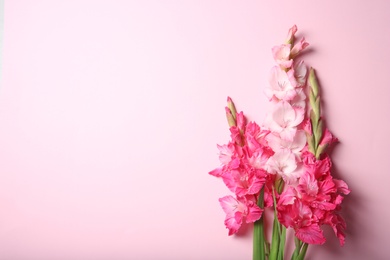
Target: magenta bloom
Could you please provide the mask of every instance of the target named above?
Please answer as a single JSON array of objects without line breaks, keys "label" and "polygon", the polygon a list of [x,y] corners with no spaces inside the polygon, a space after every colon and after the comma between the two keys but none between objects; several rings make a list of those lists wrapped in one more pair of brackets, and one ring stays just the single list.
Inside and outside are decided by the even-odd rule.
[{"label": "magenta bloom", "polygon": [[296,187],[290,186],[280,195],[277,208],[278,212],[278,219],[284,226],[294,228],[296,236],[302,241],[311,244],[323,244],[325,240],[320,226],[326,224],[331,226],[339,240],[342,246],[345,238],[344,231],[346,227],[345,222],[337,212],[343,199],[342,195],[346,195],[350,192],[346,183],[340,180],[333,179],[330,173],[331,162],[328,156],[321,160],[317,160],[310,152],[304,152],[302,155],[305,172],[300,178]]},{"label": "magenta bloom", "polygon": [[223,209],[226,214],[225,222],[225,226],[229,229],[229,235],[233,235],[238,231],[242,224],[245,218],[245,223],[253,223],[261,217],[263,210],[259,208],[256,204],[255,197],[243,197],[235,198],[229,195],[219,199],[219,201]]}]

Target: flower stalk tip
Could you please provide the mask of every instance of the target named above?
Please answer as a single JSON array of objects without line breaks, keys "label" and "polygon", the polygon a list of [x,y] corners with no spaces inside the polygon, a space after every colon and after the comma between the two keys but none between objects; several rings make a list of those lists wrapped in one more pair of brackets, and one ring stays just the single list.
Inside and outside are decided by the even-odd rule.
[{"label": "flower stalk tip", "polygon": [[236,126],[236,120],[233,115],[230,109],[228,108],[230,107],[225,107],[225,111],[227,120],[228,121],[229,127]]},{"label": "flower stalk tip", "polygon": [[230,110],[232,115],[235,120],[236,118],[236,116],[237,112],[234,104],[231,98],[229,96],[227,99],[227,105],[229,109]]}]

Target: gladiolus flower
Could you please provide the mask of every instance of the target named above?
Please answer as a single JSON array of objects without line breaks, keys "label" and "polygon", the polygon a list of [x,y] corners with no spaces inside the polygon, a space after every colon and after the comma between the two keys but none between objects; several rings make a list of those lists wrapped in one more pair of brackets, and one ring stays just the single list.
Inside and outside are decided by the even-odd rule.
[{"label": "gladiolus flower", "polygon": [[273,47],[272,50],[273,56],[277,64],[283,68],[286,69],[290,68],[292,65],[293,61],[294,60],[290,59],[290,55],[291,45],[289,44],[281,44],[283,45]]},{"label": "gladiolus flower", "polygon": [[249,200],[244,198],[237,199],[231,196],[225,196],[225,197],[218,199],[223,209],[226,214],[225,222],[225,226],[229,229],[229,235],[233,235],[238,231],[242,224],[245,218],[247,223],[251,223],[257,220],[261,217],[262,213],[262,209],[259,208],[253,200]]},{"label": "gladiolus flower", "polygon": [[265,90],[265,93],[269,99],[275,98],[278,100],[287,100],[285,101],[291,100],[295,97],[296,93],[295,86],[296,88],[296,82],[294,76],[293,71],[287,72],[283,70],[278,66],[272,68],[269,80],[270,87]]},{"label": "gladiolus flower", "polygon": [[280,102],[274,106],[274,109],[267,122],[270,130],[279,134],[281,138],[292,141],[293,140],[297,130],[297,126],[303,121],[304,117],[304,110],[300,108],[294,108],[287,102]]}]

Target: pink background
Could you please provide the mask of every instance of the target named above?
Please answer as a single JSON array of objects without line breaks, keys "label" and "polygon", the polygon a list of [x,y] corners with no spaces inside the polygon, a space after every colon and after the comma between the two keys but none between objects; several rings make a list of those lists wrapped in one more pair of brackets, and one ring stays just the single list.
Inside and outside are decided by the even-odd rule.
[{"label": "pink background", "polygon": [[289,27],[296,24],[311,46],[304,58],[306,63],[316,68],[323,88],[324,111],[329,128],[341,141],[333,151],[334,175],[347,181],[353,191],[345,201],[343,213],[348,225],[346,245],[341,249],[332,233],[326,230],[328,241],[325,246],[309,246],[308,259],[390,259],[388,240],[390,161],[390,90],[389,79],[390,57],[390,1],[198,1],[101,1],[5,0],[2,12],[4,23],[2,41],[2,67],[0,102],[0,260],[69,259],[212,259],[251,259],[251,229],[235,237],[228,237],[218,199],[230,193],[221,181],[208,175],[208,171],[218,166],[216,143],[225,143],[229,137],[224,111],[226,96],[231,95],[239,110],[244,110],[250,119],[262,123],[269,104],[263,93],[270,69],[274,65],[270,49],[284,40]]}]

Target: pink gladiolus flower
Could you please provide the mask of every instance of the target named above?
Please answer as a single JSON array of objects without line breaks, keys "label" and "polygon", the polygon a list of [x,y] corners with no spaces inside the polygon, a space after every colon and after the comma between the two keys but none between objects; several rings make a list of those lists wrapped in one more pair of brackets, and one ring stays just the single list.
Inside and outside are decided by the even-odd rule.
[{"label": "pink gladiolus flower", "polygon": [[229,172],[233,169],[237,169],[240,165],[240,159],[243,155],[241,147],[231,142],[227,145],[217,145],[217,146],[219,150],[219,158],[222,165],[219,167],[209,172],[209,174],[217,177],[221,177],[224,174]]},{"label": "pink gladiolus flower", "polygon": [[315,244],[320,245],[324,244],[326,240],[321,229],[318,224],[314,223],[309,226],[302,227],[296,229],[296,234],[295,232],[296,237],[300,239],[302,241],[309,244]]},{"label": "pink gladiolus flower", "polygon": [[296,94],[295,88],[297,83],[296,83],[293,71],[287,72],[283,70],[278,66],[272,68],[269,80],[270,86],[269,88],[266,88],[265,93],[271,101],[274,97],[278,100],[290,100],[294,98]]},{"label": "pink gladiolus flower", "polygon": [[324,180],[320,181],[316,179],[313,173],[309,172],[305,172],[299,180],[299,183],[296,189],[299,193],[302,200],[308,205],[313,208],[317,208],[321,210],[335,210],[336,206],[331,199],[332,199],[331,194],[336,193],[335,185],[332,181],[330,175]]},{"label": "pink gladiolus flower", "polygon": [[304,110],[306,106],[306,101],[305,103],[306,97],[302,88],[297,88],[296,90],[296,94],[294,98],[293,99],[289,101],[291,105],[295,108],[299,108],[303,110]]},{"label": "pink gladiolus flower", "polygon": [[224,182],[229,189],[238,196],[242,197],[242,196],[255,194],[258,193],[265,182],[265,174],[262,170],[251,168],[246,168],[243,165],[241,168],[234,170],[222,175],[221,176]]},{"label": "pink gladiolus flower", "polygon": [[305,170],[311,172],[316,178],[317,179],[324,175],[328,175],[330,174],[331,162],[328,156],[326,156],[321,160],[317,160],[313,154],[307,151],[304,151],[301,156],[303,164],[304,164]]},{"label": "pink gladiolus flower", "polygon": [[225,197],[218,199],[223,209],[226,214],[225,222],[225,226],[229,229],[229,235],[233,235],[238,231],[242,224],[245,217],[247,223],[251,223],[257,220],[261,217],[262,213],[262,209],[259,208],[253,200],[249,200],[244,198],[235,199],[234,197],[230,196],[225,196]]},{"label": "pink gladiolus flower", "polygon": [[294,108],[287,102],[280,102],[274,106],[274,109],[267,122],[270,130],[279,134],[281,138],[292,141],[293,140],[297,130],[297,126],[303,121],[304,117],[304,110],[300,108]]},{"label": "pink gladiolus flower", "polygon": [[296,196],[297,196],[296,190],[291,186],[287,186],[287,189],[283,192],[279,198],[278,203],[278,205],[282,205],[284,206],[289,205],[293,205],[293,204],[297,198]]},{"label": "pink gladiolus flower", "polygon": [[293,139],[294,140],[289,140],[283,139],[276,133],[269,134],[266,138],[270,147],[272,148],[272,150],[276,152],[282,150],[286,149],[291,151],[295,154],[298,155],[306,145],[306,137],[305,132],[301,130],[297,130]]},{"label": "pink gladiolus flower", "polygon": [[[230,140],[227,144],[218,145],[220,166],[208,173],[222,179],[224,183],[234,195],[220,198],[219,202],[226,214],[225,223],[230,235],[237,233],[243,223],[252,223],[260,219],[264,210],[258,206],[257,200],[261,198],[261,202],[267,210],[273,211],[283,228],[281,234],[274,225],[273,242],[279,240],[278,246],[270,245],[274,250],[269,250],[269,258],[283,258],[284,232],[284,227],[293,229],[297,238],[304,243],[322,245],[325,241],[322,225],[330,225],[342,246],[344,244],[346,223],[338,213],[345,195],[349,194],[350,190],[344,181],[333,178],[331,174],[332,163],[326,151],[327,146],[338,140],[310,113],[321,111],[321,106],[316,101],[319,96],[318,85],[314,76],[314,70],[310,69],[310,74],[304,62],[294,59],[309,45],[304,38],[298,41],[294,38],[298,29],[295,24],[289,31],[285,43],[271,48],[276,65],[271,70],[268,87],[264,91],[273,107],[267,116],[264,127],[252,122],[247,122],[243,112],[238,113],[231,98],[227,98],[226,116],[229,124]],[[261,225],[254,225],[254,245],[262,246],[268,244],[260,229]],[[307,248],[300,243],[296,243],[296,249],[292,258],[304,258]],[[263,252],[265,248],[259,250],[255,248],[253,256],[257,259],[268,258]],[[310,93],[310,103],[306,99],[307,87],[311,86]],[[307,82],[309,73],[310,85]]]},{"label": "pink gladiolus flower", "polygon": [[290,59],[290,55],[291,45],[289,44],[283,44],[279,46],[274,46],[272,49],[273,57],[277,64],[281,67],[285,69],[291,68],[293,61],[294,60]]},{"label": "pink gladiolus flower", "polygon": [[278,218],[280,222],[285,226],[294,228],[296,237],[297,237],[302,241],[306,243],[313,244],[322,244],[326,241],[322,231],[319,226],[316,215],[313,214],[313,212],[308,205],[305,204],[300,200],[296,197],[292,204],[281,204],[280,201],[292,201],[292,198],[287,199],[283,198],[286,196],[291,197],[291,190],[286,195],[282,192],[278,205]]},{"label": "pink gladiolus flower", "polygon": [[227,144],[229,145],[217,145],[217,146],[219,150],[219,158],[220,162],[224,165],[228,165],[236,156],[236,149],[234,144],[232,143]]},{"label": "pink gladiolus flower", "polygon": [[291,151],[287,150],[281,150],[277,152],[271,157],[270,158],[267,163],[267,171],[272,174],[277,174],[281,175],[284,181],[289,184],[292,183],[296,182],[297,178],[299,178],[302,173],[300,170],[297,170],[298,165],[296,159],[296,157]]}]

